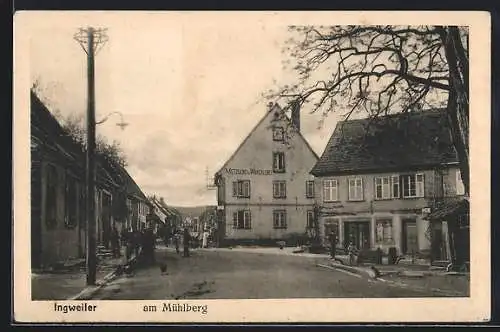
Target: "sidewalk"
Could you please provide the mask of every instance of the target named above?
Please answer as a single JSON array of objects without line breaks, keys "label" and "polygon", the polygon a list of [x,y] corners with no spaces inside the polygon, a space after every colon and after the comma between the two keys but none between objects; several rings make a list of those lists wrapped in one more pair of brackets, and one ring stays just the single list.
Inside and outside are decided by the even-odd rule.
[{"label": "sidewalk", "polygon": [[[32,300],[66,300],[75,296],[87,288],[86,279],[85,260],[78,259],[67,263],[56,270],[50,271],[45,271],[33,272],[31,276],[31,282]],[[125,265],[125,255],[119,258],[101,258],[98,263],[96,276],[97,284],[103,281],[105,277],[115,272],[119,265]]]},{"label": "sidewalk", "polygon": [[[330,259],[323,261],[321,265],[326,266],[356,274],[362,277],[390,284],[397,287],[409,288],[419,290],[431,291],[438,296],[469,296],[470,290],[469,274],[448,272],[441,270],[433,270],[427,265],[412,265],[408,264],[382,265],[362,264],[353,266],[342,264],[338,261],[334,262]],[[380,273],[377,277],[371,267],[373,267]],[[342,257],[339,259],[343,261]]]},{"label": "sidewalk", "polygon": [[326,258],[331,257],[327,254],[314,254],[305,252],[301,252],[293,253],[298,249],[295,247],[286,247],[282,249],[277,248],[273,247],[245,247],[241,247],[227,248],[200,248],[196,250],[217,251],[222,251],[231,252],[229,251],[262,254],[287,255],[300,257],[321,258]]}]

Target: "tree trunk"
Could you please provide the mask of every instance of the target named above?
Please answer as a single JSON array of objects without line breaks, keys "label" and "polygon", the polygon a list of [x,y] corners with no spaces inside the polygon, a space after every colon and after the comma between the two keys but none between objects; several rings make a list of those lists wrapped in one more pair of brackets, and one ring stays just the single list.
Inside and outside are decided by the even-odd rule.
[{"label": "tree trunk", "polygon": [[447,111],[452,139],[457,153],[460,166],[462,180],[464,184],[465,193],[468,197],[470,188],[469,177],[469,113],[468,68],[469,68],[466,55],[456,27],[439,27],[440,36],[443,43],[446,57],[449,69],[449,81],[450,89],[448,98]]}]

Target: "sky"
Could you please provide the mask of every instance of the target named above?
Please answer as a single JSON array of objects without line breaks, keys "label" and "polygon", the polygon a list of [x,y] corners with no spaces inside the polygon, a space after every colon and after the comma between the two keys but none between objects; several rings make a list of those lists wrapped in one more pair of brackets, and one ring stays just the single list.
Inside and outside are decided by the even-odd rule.
[{"label": "sky", "polygon": [[[145,193],[163,197],[168,205],[183,206],[216,204],[216,191],[206,189],[206,167],[211,176],[222,166],[265,113],[268,101],[261,98],[261,93],[280,84],[293,84],[297,76],[282,68],[282,49],[285,39],[289,37],[286,25],[276,23],[268,18],[258,20],[255,16],[201,15],[187,12],[183,14],[169,15],[151,13],[140,16],[116,15],[112,17],[80,16],[40,22],[31,32],[30,67],[31,81],[40,81],[42,97],[52,111],[57,111],[64,115],[84,115],[86,110],[86,55],[73,36],[80,28],[88,25],[107,28],[108,40],[97,53],[95,68],[96,100],[96,117],[98,121],[111,112],[121,112],[128,125],[123,131],[115,124],[121,121],[119,116],[112,116],[97,128],[97,133],[111,140],[119,141],[127,157],[129,173]],[[302,133],[319,156],[322,152],[338,120],[335,115],[330,115],[321,128],[317,128],[321,114],[311,114],[304,108],[301,119]]]}]

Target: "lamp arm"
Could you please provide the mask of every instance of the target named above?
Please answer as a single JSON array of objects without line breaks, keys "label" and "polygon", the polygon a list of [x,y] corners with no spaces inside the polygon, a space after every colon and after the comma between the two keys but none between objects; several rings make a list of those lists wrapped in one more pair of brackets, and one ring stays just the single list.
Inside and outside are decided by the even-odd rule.
[{"label": "lamp arm", "polygon": [[101,121],[98,121],[97,120],[96,125],[101,124],[108,120],[110,116],[116,114],[120,115],[122,123],[123,121],[123,114],[121,112],[115,111],[116,112],[112,112],[106,115]]}]

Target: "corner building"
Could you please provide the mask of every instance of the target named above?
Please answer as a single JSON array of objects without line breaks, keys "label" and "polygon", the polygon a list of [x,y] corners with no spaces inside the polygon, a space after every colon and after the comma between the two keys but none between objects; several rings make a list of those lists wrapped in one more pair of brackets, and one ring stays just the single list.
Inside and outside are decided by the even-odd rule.
[{"label": "corner building", "polygon": [[217,188],[218,203],[217,216],[220,245],[249,244],[272,244],[281,239],[293,244],[297,236],[304,236],[307,226],[312,224],[314,205],[314,178],[309,172],[319,159],[300,132],[300,116],[298,107],[293,107],[290,118],[279,105],[275,104],[267,112],[214,177]]}]

